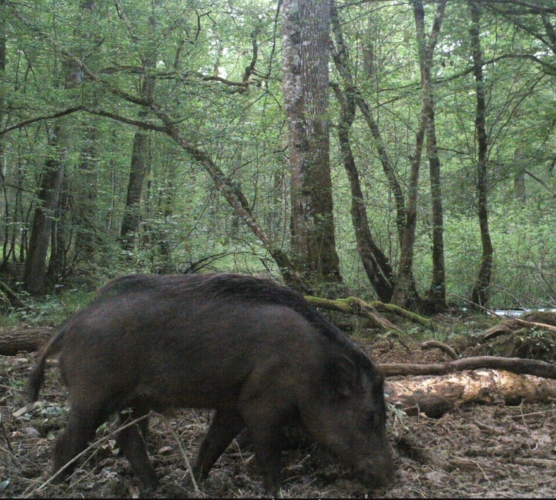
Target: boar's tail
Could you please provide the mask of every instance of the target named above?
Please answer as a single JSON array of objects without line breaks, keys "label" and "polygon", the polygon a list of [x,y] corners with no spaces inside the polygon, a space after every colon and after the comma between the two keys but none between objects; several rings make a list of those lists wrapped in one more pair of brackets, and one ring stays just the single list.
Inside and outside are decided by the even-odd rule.
[{"label": "boar's tail", "polygon": [[54,336],[50,340],[41,350],[39,353],[38,360],[29,377],[26,387],[26,393],[29,395],[31,402],[37,401],[39,396],[40,391],[44,383],[45,375],[46,362],[48,358],[58,353],[62,347],[62,342],[65,332],[64,328]]}]

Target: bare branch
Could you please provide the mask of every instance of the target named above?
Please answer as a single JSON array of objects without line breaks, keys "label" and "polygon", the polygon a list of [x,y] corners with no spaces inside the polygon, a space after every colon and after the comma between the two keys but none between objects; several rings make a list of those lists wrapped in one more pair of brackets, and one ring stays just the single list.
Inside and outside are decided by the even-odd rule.
[{"label": "bare branch", "polygon": [[0,131],[0,136],[1,136],[15,130],[23,128],[33,123],[41,121],[53,119],[68,115],[82,110],[83,109],[82,105],[77,107],[69,108],[54,114],[41,116],[26,120],[17,124]]},{"label": "bare branch", "polygon": [[83,108],[83,111],[91,114],[106,117],[124,123],[138,127],[145,130],[151,130],[160,132],[167,133],[166,127],[158,126],[151,123],[146,122],[137,120],[130,119],[117,114],[101,110],[92,109],[88,108]]}]

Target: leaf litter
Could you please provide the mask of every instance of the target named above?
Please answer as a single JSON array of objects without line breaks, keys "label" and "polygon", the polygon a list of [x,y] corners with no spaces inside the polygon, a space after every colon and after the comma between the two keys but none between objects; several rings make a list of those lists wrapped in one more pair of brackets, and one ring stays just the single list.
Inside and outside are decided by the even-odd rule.
[{"label": "leaf litter", "polygon": [[[471,497],[500,498],[530,497],[547,498],[556,496],[556,402],[544,404],[525,404],[518,406],[466,406],[448,413],[438,420],[423,415],[409,416],[398,410],[390,410],[388,430],[396,467],[395,482],[389,488],[372,491],[367,489],[331,454],[305,437],[294,434],[283,453],[283,497],[404,498]],[[96,439],[81,459],[69,483],[54,486],[48,482],[52,465],[51,454],[56,436],[64,429],[68,410],[67,394],[54,367],[47,370],[45,389],[38,404],[28,405],[22,389],[34,360],[32,355],[0,358],[0,497],[63,498],[141,498],[141,484],[117,446],[115,435],[117,425],[115,417],[98,429]],[[152,414],[148,444],[149,453],[161,480],[161,487],[149,496],[183,498],[248,498],[265,496],[253,451],[241,436],[234,441],[219,460],[206,481],[195,488],[190,478],[187,462],[192,463],[210,421],[210,410],[176,410],[170,418]],[[373,350],[373,357],[382,361],[435,362],[444,360],[444,353],[419,350],[415,344],[410,351],[378,341],[365,347]]]}]

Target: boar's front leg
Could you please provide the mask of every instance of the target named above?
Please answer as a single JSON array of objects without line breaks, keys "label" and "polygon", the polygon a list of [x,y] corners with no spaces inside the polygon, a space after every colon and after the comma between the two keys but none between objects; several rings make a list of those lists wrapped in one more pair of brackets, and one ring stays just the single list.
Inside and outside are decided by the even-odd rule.
[{"label": "boar's front leg", "polygon": [[[140,477],[145,487],[149,489],[156,489],[159,483],[157,476],[148,456],[146,448],[146,442],[148,430],[148,417],[145,418],[133,426],[127,427],[118,433],[118,445],[121,449],[123,454],[127,458],[136,474]],[[121,425],[133,420],[149,414],[149,409],[145,406],[138,403],[132,407],[130,412],[124,411],[119,413]]]},{"label": "boar's front leg", "polygon": [[219,409],[215,413],[206,436],[201,444],[197,460],[193,470],[194,475],[197,480],[205,480],[214,464],[232,441],[241,431],[245,426],[243,419],[236,409]]},{"label": "boar's front leg", "polygon": [[265,401],[259,400],[242,405],[242,413],[251,438],[257,461],[263,475],[265,492],[273,497],[277,496],[281,487],[281,454],[283,441],[282,420],[283,413],[276,406],[276,401]]}]

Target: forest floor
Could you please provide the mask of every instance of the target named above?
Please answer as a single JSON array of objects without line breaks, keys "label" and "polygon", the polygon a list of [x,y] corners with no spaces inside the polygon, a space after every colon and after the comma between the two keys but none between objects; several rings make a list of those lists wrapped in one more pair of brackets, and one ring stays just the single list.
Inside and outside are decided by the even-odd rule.
[{"label": "forest floor", "polygon": [[[283,453],[283,497],[348,497],[352,498],[441,497],[556,497],[556,402],[545,404],[525,404],[518,406],[475,406],[462,407],[435,420],[422,415],[408,416],[401,412],[391,412],[388,422],[388,432],[395,460],[395,483],[386,489],[370,491],[361,485],[333,456],[317,445],[307,442]],[[57,369],[48,369],[40,405],[24,413],[18,411],[27,404],[21,390],[35,357],[26,353],[12,357],[0,357],[0,497],[119,498],[140,498],[140,481],[131,471],[129,463],[118,452],[113,434],[117,424],[113,419],[98,430],[96,444],[81,462],[69,484],[60,486],[44,485],[50,476],[52,450],[55,437],[64,427],[68,410],[66,390],[62,387]],[[174,436],[167,428],[168,421],[179,437],[189,462],[193,462],[196,451],[206,431],[210,416],[210,411],[180,410],[167,421],[157,414],[153,414],[148,444],[150,454],[162,483],[154,497],[237,497],[242,498],[263,496],[262,481],[251,450],[234,442],[216,464],[207,481],[194,488],[189,479],[188,468]],[[376,361],[425,363],[447,361],[446,355],[439,351],[421,351],[417,341],[404,341],[409,350],[395,342],[376,337],[359,341]]]}]

